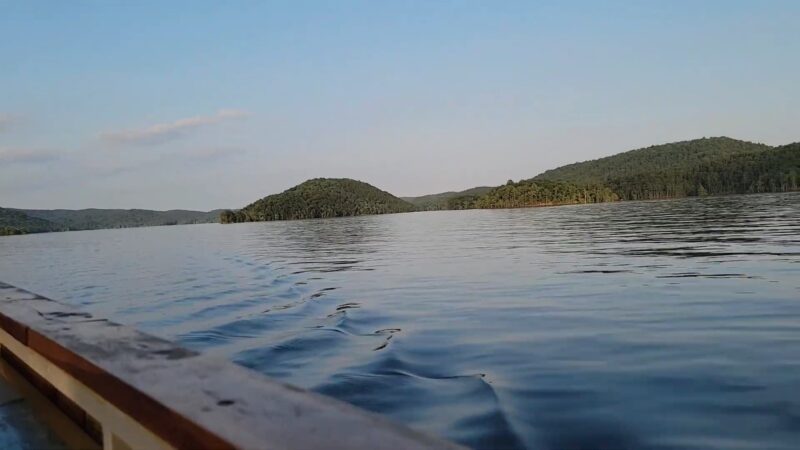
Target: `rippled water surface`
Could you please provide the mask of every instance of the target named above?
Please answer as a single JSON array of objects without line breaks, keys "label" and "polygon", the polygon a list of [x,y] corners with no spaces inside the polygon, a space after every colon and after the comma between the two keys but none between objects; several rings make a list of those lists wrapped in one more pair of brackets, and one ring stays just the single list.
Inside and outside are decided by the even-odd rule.
[{"label": "rippled water surface", "polygon": [[180,342],[192,348],[221,355],[253,369],[387,415],[408,424],[480,449],[797,449],[800,445],[800,194],[742,196],[514,210],[435,212],[306,221],[165,227],[61,233],[0,238],[0,279]]}]

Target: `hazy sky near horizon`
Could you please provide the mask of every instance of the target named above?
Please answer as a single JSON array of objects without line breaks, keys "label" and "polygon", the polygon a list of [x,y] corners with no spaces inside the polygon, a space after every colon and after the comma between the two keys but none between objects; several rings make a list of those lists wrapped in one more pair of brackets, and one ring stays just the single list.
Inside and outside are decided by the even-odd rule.
[{"label": "hazy sky near horizon", "polygon": [[549,168],[659,143],[721,135],[775,145],[800,141],[800,1],[409,1],[164,2],[160,1],[0,1],[0,206],[31,208],[88,208],[209,209],[240,206],[313,177],[348,177],[363,180],[398,195],[418,195],[529,178]]}]

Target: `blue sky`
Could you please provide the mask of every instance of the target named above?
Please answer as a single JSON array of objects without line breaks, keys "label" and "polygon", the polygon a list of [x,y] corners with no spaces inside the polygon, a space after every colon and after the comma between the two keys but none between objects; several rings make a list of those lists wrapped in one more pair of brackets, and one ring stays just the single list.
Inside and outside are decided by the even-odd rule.
[{"label": "blue sky", "polygon": [[0,206],[35,208],[92,208],[208,209],[240,206],[313,177],[352,177],[399,195],[418,195],[527,178],[551,167],[659,143],[721,135],[776,145],[800,140],[800,1],[576,1],[572,2],[496,1],[284,1],[280,2],[0,1]]}]

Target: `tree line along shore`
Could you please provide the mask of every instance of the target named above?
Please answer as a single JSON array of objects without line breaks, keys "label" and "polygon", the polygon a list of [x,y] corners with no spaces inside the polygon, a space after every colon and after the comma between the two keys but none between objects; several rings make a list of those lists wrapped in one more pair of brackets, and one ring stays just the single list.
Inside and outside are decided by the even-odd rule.
[{"label": "tree line along shore", "polygon": [[567,165],[543,173],[532,178],[515,182],[511,180],[497,187],[476,187],[465,191],[399,198],[366,183],[348,179],[312,179],[279,194],[267,196],[239,210],[225,210],[220,215],[220,223],[337,217],[428,210],[453,210],[532,207],[634,200],[648,200],[696,196],[797,191],[800,187],[800,143],[775,147],[723,137],[716,137],[659,145],[630,151],[600,159]]}]

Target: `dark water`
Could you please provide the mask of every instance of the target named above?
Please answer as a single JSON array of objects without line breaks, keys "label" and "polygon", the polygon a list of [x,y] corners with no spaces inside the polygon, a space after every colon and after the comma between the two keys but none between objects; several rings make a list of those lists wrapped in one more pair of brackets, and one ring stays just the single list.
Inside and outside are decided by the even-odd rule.
[{"label": "dark water", "polygon": [[385,414],[410,425],[482,449],[800,449],[800,194],[785,194],[512,210],[419,213],[326,220],[227,225],[205,225],[79,232],[0,238],[0,279],[178,341],[193,348],[226,356],[253,369]]}]

